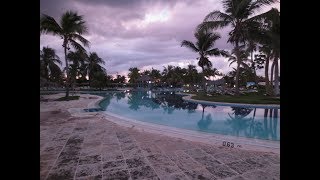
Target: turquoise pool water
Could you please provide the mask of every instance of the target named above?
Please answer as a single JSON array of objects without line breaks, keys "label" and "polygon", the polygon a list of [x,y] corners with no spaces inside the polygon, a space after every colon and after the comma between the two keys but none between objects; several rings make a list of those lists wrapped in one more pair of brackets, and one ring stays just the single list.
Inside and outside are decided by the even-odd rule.
[{"label": "turquoise pool water", "polygon": [[154,93],[150,91],[146,92],[131,92],[111,93],[103,94],[104,98],[100,103],[103,112],[104,111],[119,115],[124,117],[141,121],[184,129],[227,135],[269,140],[280,141],[280,109],[255,108],[222,106],[210,106],[187,102],[182,100],[182,96],[169,93]]}]

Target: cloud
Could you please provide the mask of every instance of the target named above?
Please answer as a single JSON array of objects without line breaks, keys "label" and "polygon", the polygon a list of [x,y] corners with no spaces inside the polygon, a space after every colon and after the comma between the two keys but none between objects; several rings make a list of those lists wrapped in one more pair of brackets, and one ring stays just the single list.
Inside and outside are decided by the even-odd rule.
[{"label": "cloud", "polygon": [[[91,42],[88,52],[96,52],[106,63],[105,67],[107,70],[108,74],[126,73],[130,67],[138,67],[141,69],[151,69],[151,67],[161,70],[169,64],[177,66],[177,65],[186,67],[190,63],[197,65],[196,59],[197,55],[186,48],[180,46],[182,40],[189,40],[194,41],[194,31],[196,27],[208,13],[214,10],[222,10],[222,3],[218,0],[203,0],[199,1],[189,0],[98,0],[72,0],[68,1],[62,0],[40,0],[40,12],[52,16],[59,22],[62,14],[68,10],[77,11],[79,15],[83,15],[85,21],[89,29],[89,33],[83,36]],[[40,39],[40,48],[47,46],[54,48],[62,61],[64,61],[64,56],[61,38],[48,35],[42,35]],[[231,50],[233,45],[226,43],[228,38],[227,34],[231,28],[225,28],[217,31],[221,34],[221,39],[217,40],[215,46],[220,49]],[[225,58],[219,57],[211,57],[213,66],[225,73],[231,70]],[[271,7],[265,7],[260,11],[266,11]],[[274,6],[279,8],[279,5]]]}]

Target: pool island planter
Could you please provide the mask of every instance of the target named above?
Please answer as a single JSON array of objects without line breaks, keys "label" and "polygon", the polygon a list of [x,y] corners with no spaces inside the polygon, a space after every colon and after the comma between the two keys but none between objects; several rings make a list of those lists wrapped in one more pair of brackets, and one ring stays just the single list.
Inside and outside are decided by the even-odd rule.
[{"label": "pool island planter", "polygon": [[181,98],[185,101],[195,103],[207,105],[213,105],[226,106],[243,107],[263,108],[271,108],[280,109],[280,105],[270,104],[252,104],[236,103],[218,102],[209,101],[201,100],[196,100],[191,98],[195,95],[189,94],[187,94],[179,93],[179,95],[185,95]]}]

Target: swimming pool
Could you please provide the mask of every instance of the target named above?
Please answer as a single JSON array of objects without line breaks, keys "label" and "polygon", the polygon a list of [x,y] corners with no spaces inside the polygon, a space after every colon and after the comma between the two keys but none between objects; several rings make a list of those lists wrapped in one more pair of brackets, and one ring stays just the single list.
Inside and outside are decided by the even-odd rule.
[{"label": "swimming pool", "polygon": [[103,112],[115,114],[127,118],[134,119],[140,121],[163,125],[178,128],[217,134],[268,140],[276,141],[280,141],[280,109],[247,107],[231,106],[205,105],[183,101],[181,95],[177,95],[169,92],[163,93],[156,93],[149,91],[145,92],[131,92],[109,93],[103,94],[104,98],[99,104]]}]

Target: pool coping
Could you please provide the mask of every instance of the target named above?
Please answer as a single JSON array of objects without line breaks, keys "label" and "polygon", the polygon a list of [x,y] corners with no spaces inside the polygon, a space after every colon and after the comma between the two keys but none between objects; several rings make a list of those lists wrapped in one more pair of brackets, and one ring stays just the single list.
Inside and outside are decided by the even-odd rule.
[{"label": "pool coping", "polygon": [[219,102],[210,101],[200,100],[191,99],[191,98],[196,95],[191,94],[179,93],[175,93],[179,95],[185,95],[181,98],[185,101],[189,102],[202,104],[209,105],[229,106],[235,106],[248,107],[265,108],[273,108],[280,109],[280,105],[268,104],[251,104],[237,103]]},{"label": "pool coping", "polygon": [[[224,142],[229,142],[234,143],[234,148],[249,150],[268,152],[272,152],[278,154],[280,153],[280,141],[276,141],[256,139],[249,138],[243,137],[237,137],[229,135],[224,135],[212,133],[201,132],[197,131],[166,126],[164,125],[145,122],[123,117],[106,111],[100,112],[85,112],[83,108],[70,108],[68,110],[72,116],[81,117],[87,117],[100,115],[103,118],[124,127],[135,129],[139,131],[146,132],[173,137],[179,138],[196,142],[201,142],[206,144],[222,146]],[[90,102],[87,106],[87,108],[96,108],[100,107],[99,103],[105,98],[100,96],[96,95],[98,98]]]}]

